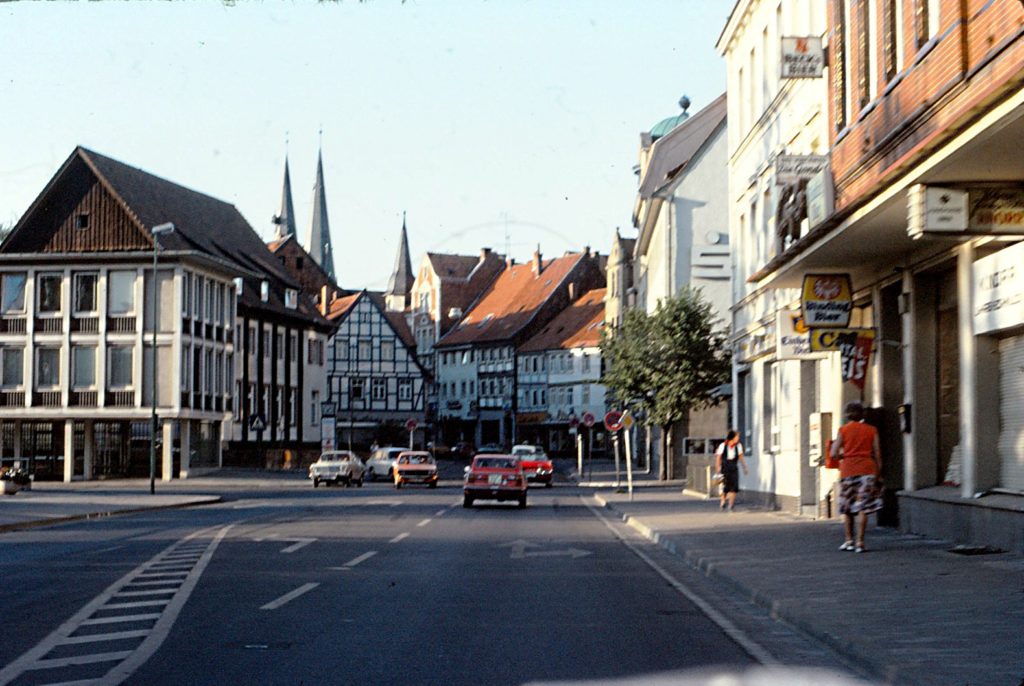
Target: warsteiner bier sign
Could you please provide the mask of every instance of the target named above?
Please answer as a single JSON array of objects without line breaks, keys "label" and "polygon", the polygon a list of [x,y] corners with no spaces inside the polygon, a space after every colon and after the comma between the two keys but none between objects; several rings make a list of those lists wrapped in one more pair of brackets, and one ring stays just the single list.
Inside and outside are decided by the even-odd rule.
[{"label": "warsteiner bier sign", "polygon": [[849,325],[852,309],[852,289],[850,276],[846,274],[810,274],[804,276],[801,299],[802,313],[805,325],[810,328],[845,328]]}]

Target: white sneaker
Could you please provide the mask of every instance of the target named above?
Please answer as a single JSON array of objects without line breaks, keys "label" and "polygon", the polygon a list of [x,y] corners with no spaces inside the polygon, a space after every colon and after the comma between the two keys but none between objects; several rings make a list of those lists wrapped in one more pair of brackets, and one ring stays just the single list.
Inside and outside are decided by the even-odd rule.
[{"label": "white sneaker", "polygon": [[853,541],[849,540],[843,543],[839,548],[840,551],[852,551],[855,549],[855,545]]}]

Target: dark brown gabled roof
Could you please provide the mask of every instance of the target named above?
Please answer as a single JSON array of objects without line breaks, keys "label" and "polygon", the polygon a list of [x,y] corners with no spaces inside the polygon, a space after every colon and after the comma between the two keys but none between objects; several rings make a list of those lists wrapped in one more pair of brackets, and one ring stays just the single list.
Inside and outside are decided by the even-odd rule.
[{"label": "dark brown gabled roof", "polygon": [[480,261],[480,257],[453,254],[435,253],[428,252],[427,256],[434,271],[443,281],[449,279],[466,279],[477,266]]},{"label": "dark brown gabled roof", "polygon": [[[237,209],[233,205],[78,146],[72,153],[22,218],[0,248],[4,253],[41,251],[49,236],[42,233],[56,228],[45,216],[55,204],[62,204],[61,190],[69,184],[81,186],[83,177],[92,176],[131,220],[144,244],[152,246],[152,227],[169,222],[174,224],[174,231],[156,236],[162,250],[198,253],[217,261],[244,278],[244,284],[239,301],[240,306],[308,320],[325,327],[327,323],[305,298],[300,297],[297,311],[284,305],[285,289],[299,287]],[[261,282],[265,278],[271,285],[267,302],[261,300]],[[140,241],[134,240],[129,248],[104,248],[102,252],[139,249]]]},{"label": "dark brown gabled roof", "polygon": [[438,341],[437,347],[509,340],[513,338],[532,321],[537,312],[548,300],[584,257],[583,253],[569,253],[561,257],[544,261],[540,274],[535,274],[533,262],[507,267],[483,294],[457,325]]},{"label": "dark brown gabled roof", "polygon": [[605,288],[590,290],[567,307],[536,335],[519,347],[521,353],[597,346],[600,339],[600,333],[604,320],[604,304]]}]

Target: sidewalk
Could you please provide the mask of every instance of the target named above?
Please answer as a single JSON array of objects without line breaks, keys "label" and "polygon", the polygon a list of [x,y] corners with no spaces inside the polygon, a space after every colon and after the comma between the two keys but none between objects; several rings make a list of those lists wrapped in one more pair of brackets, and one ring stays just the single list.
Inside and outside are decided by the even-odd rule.
[{"label": "sidewalk", "polygon": [[735,513],[720,512],[717,501],[682,494],[679,488],[636,488],[632,502],[627,494],[604,490],[593,494],[597,501],[653,541],[712,578],[716,579],[863,665],[883,683],[943,685],[1017,685],[1024,683],[1024,556],[1008,553],[967,556],[949,552],[952,543],[898,533],[893,529],[869,528],[866,553],[839,552],[843,534],[839,520],[817,521],[743,506],[742,495]]}]

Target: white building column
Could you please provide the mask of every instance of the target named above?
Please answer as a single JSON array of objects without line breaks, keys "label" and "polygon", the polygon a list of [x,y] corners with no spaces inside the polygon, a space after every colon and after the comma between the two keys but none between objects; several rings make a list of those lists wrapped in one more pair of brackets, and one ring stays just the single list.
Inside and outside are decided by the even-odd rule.
[{"label": "white building column", "polygon": [[179,441],[180,463],[179,478],[185,479],[189,477],[191,449],[190,438],[191,440],[191,422],[188,420],[179,420]]},{"label": "white building column", "polygon": [[84,425],[84,445],[83,478],[90,481],[93,477],[93,462],[95,451],[95,425],[93,420],[85,420]]},{"label": "white building column", "polygon": [[165,482],[171,481],[173,477],[173,431],[175,423],[173,421],[165,420],[162,425],[162,457],[161,480]]},{"label": "white building column", "polygon": [[68,484],[72,481],[74,474],[74,420],[70,419],[64,420],[64,470],[63,481]]}]

